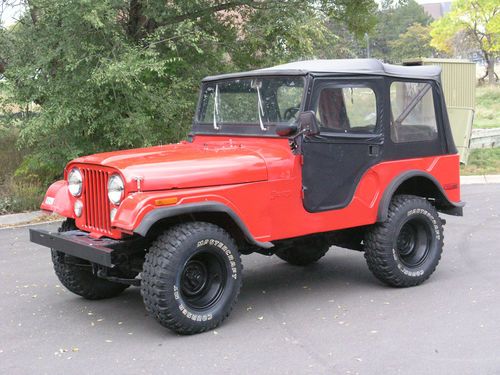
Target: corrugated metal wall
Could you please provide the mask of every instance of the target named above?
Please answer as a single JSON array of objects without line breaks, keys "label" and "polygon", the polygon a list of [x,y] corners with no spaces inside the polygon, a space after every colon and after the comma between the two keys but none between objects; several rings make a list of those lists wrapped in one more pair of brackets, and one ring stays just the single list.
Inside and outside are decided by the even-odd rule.
[{"label": "corrugated metal wall", "polygon": [[446,103],[448,107],[461,107],[475,109],[476,67],[475,63],[465,62],[457,62],[455,59],[448,62],[441,59],[426,59],[422,61],[424,65],[436,65],[441,66],[442,70],[441,79],[442,77],[443,90],[445,94]]},{"label": "corrugated metal wall", "polygon": [[464,60],[444,59],[419,59],[407,60],[403,65],[436,65],[442,67],[441,78],[452,132],[455,143],[460,154],[460,159],[462,163],[467,163],[475,108],[476,74],[476,64]]}]

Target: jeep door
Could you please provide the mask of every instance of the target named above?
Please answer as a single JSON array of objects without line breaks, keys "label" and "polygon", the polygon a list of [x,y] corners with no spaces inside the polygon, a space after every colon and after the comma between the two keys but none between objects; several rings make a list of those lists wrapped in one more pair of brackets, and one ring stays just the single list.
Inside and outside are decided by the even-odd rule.
[{"label": "jeep door", "polygon": [[346,207],[351,201],[358,183],[365,171],[381,160],[383,152],[383,126],[386,101],[382,100],[385,85],[383,77],[354,76],[352,77],[318,77],[314,79],[311,93],[306,102],[306,108],[315,112],[320,130],[320,135],[304,137],[302,144],[303,159],[303,201],[305,209],[310,212],[318,212]]}]

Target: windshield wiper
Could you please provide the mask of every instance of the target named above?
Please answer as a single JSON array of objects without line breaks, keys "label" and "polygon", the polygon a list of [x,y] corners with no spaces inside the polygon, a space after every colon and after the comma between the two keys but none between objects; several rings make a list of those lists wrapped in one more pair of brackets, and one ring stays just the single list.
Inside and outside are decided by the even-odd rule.
[{"label": "windshield wiper", "polygon": [[220,130],[220,128],[217,124],[217,118],[219,115],[219,91],[218,84],[216,84],[214,97],[214,101],[213,120],[213,126],[215,130]]},{"label": "windshield wiper", "polygon": [[253,80],[251,83],[251,87],[256,89],[258,98],[257,105],[258,103],[258,115],[260,128],[263,132],[269,130],[264,126],[262,118],[265,115],[260,92],[260,89],[262,85],[262,81]]}]

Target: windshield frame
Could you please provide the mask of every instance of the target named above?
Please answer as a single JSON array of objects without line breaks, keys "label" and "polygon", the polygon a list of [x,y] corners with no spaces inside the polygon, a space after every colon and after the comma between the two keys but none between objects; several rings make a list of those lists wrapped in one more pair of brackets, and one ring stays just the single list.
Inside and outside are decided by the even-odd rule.
[{"label": "windshield frame", "polygon": [[202,101],[204,91],[207,85],[215,85],[240,79],[257,79],[288,78],[301,78],[305,81],[299,109],[299,112],[304,111],[307,95],[311,82],[311,77],[308,73],[294,74],[287,74],[274,74],[270,75],[264,74],[259,74],[216,80],[203,81],[199,91],[198,101],[193,119],[192,130],[192,134],[209,135],[227,135],[248,136],[281,137],[276,134],[275,130],[278,123],[272,122],[264,122],[264,129],[260,125],[258,121],[249,123],[237,122],[239,123],[226,122],[217,124],[217,129],[213,126],[213,122],[198,122],[198,114],[203,104]]}]

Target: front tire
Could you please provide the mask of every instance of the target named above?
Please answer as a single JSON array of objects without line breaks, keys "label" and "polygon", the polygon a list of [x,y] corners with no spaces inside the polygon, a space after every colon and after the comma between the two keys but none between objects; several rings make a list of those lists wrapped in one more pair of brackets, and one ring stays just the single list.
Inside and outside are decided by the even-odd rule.
[{"label": "front tire", "polygon": [[[70,291],[84,298],[91,300],[96,300],[110,298],[118,295],[124,291],[129,285],[112,282],[98,277],[93,273],[92,266],[88,261],[59,252],[51,248],[52,257],[55,273],[62,284]],[[58,231],[63,232],[69,231],[77,229],[72,219],[68,219],[62,223]]]},{"label": "front tire", "polygon": [[235,242],[227,232],[214,224],[202,222],[190,222],[177,225],[167,230],[157,238],[146,255],[142,273],[141,292],[146,308],[160,324],[180,334],[194,334],[214,329],[229,315],[237,299],[242,283],[242,266],[239,253]]},{"label": "front tire", "polygon": [[382,223],[375,224],[367,231],[364,244],[365,250],[365,257],[369,268],[378,279],[391,286],[398,287],[407,287],[419,285],[429,278],[436,268],[440,260],[443,246],[443,229],[441,221],[435,208],[425,198],[409,195],[396,195],[390,205],[387,220]]}]

